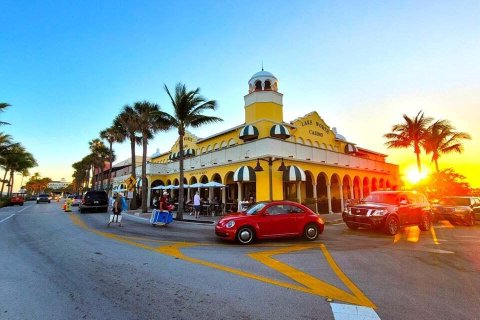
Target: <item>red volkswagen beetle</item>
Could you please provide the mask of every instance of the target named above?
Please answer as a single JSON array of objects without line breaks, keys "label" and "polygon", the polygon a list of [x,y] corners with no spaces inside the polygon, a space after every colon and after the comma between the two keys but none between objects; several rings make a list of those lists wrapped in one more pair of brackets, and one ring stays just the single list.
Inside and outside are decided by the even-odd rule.
[{"label": "red volkswagen beetle", "polygon": [[216,235],[223,239],[233,241],[237,241],[242,244],[250,244],[257,239],[268,239],[286,237],[298,237],[303,236],[308,240],[314,241],[324,230],[324,223],[320,216],[316,214],[306,206],[290,201],[274,201],[270,202],[259,202],[248,209],[244,212],[227,215],[218,222],[215,228]]}]

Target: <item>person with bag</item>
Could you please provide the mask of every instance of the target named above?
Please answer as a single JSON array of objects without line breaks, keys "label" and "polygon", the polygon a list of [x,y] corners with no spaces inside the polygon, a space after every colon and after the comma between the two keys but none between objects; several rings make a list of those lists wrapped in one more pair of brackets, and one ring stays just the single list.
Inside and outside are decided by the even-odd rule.
[{"label": "person with bag", "polygon": [[113,203],[113,207],[112,212],[114,213],[110,215],[110,219],[108,225],[109,227],[112,222],[118,222],[120,227],[122,227],[121,221],[122,219],[121,213],[123,205],[123,195],[121,194],[117,194]]}]

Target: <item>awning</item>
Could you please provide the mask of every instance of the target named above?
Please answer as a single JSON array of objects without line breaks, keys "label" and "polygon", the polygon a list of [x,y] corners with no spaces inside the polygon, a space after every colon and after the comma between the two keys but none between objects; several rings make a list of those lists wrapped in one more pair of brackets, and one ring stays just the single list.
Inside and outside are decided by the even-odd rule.
[{"label": "awning", "polygon": [[359,152],[358,151],[358,150],[354,144],[348,143],[345,147],[345,153],[350,154]]},{"label": "awning", "polygon": [[222,187],[226,186],[224,184],[213,181],[209,182],[203,185],[203,187]]},{"label": "awning", "polygon": [[195,156],[196,153],[195,150],[190,148],[189,150],[188,148],[185,152],[185,155],[188,156]]},{"label": "awning", "polygon": [[257,128],[255,126],[251,125],[247,125],[240,131],[239,138],[243,140],[250,140],[258,138],[259,132]]},{"label": "awning", "polygon": [[290,165],[292,166],[288,166],[286,171],[284,171],[283,176],[283,181],[286,182],[302,181],[306,181],[306,175],[304,171],[300,168],[294,165]]},{"label": "awning", "polygon": [[273,137],[282,139],[286,139],[290,137],[290,134],[288,129],[284,126],[280,124],[273,125],[270,131],[270,136]]},{"label": "awning", "polygon": [[253,168],[249,166],[242,166],[235,171],[233,180],[236,182],[252,182],[256,181],[256,176]]}]

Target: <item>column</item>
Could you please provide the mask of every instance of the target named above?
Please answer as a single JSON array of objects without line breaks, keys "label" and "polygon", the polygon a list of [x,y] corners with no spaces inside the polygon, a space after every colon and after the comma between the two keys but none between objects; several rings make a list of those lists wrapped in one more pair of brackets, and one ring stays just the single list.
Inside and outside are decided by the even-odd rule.
[{"label": "column", "polygon": [[298,203],[301,203],[301,181],[297,181],[296,183],[297,195],[297,199]]},{"label": "column", "polygon": [[344,209],[344,203],[343,188],[343,184],[339,184],[340,194],[341,211],[342,213]]},{"label": "column", "polygon": [[226,213],[225,212],[226,204],[226,186],[221,188],[222,192],[222,200],[221,200],[223,204],[223,209],[222,214]]},{"label": "column", "polygon": [[241,212],[242,210],[241,202],[243,198],[242,191],[242,182],[237,182],[238,188],[238,212]]},{"label": "column", "polygon": [[328,182],[327,185],[327,196],[328,210],[331,215],[333,213],[332,209],[331,198],[331,190],[330,188],[331,186]]},{"label": "column", "polygon": [[315,212],[318,213],[318,205],[317,190],[316,188],[317,184],[313,182],[312,181],[313,191],[313,196],[315,203]]},{"label": "column", "polygon": [[350,187],[350,199],[352,199],[353,201],[354,197],[354,193],[353,184],[352,184],[348,187]]}]

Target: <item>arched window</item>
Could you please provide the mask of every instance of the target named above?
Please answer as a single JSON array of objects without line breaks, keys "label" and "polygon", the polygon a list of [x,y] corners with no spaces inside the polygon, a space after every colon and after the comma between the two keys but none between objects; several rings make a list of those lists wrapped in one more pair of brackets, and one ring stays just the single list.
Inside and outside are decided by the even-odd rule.
[{"label": "arched window", "polygon": [[264,84],[264,90],[271,90],[271,82],[268,80],[266,80]]},{"label": "arched window", "polygon": [[255,83],[255,91],[262,91],[262,85],[260,80],[257,80]]}]

